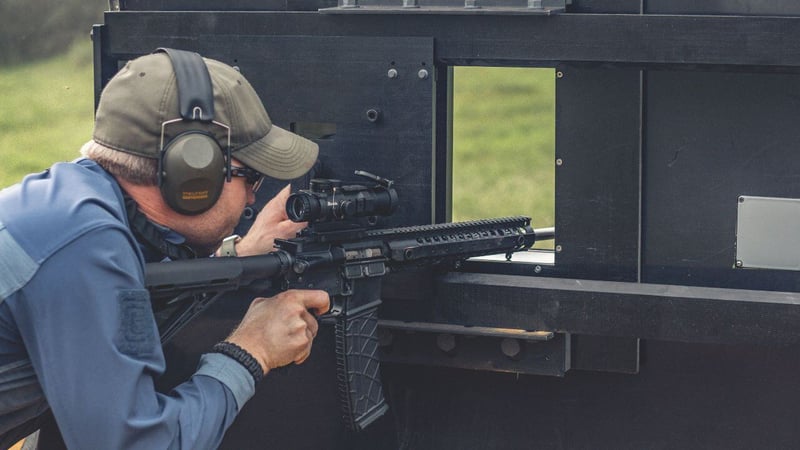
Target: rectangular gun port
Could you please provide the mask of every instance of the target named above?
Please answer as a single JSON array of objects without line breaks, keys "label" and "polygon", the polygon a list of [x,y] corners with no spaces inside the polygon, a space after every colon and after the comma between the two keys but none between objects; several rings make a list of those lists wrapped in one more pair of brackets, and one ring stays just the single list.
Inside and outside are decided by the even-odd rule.
[{"label": "rectangular gun port", "polygon": [[[555,178],[555,91],[556,70],[551,68],[522,68],[456,67],[453,74],[452,143],[452,221],[461,221],[481,218],[520,215],[531,216],[533,228],[554,226]],[[537,242],[536,248],[554,249],[553,239]]]}]

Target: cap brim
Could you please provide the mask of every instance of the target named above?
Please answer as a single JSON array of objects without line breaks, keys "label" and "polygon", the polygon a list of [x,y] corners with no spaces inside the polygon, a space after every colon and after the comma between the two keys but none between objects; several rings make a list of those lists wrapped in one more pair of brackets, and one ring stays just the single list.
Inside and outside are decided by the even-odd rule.
[{"label": "cap brim", "polygon": [[234,157],[249,167],[267,176],[282,180],[291,180],[300,177],[310,170],[317,159],[319,150],[317,144],[305,138],[273,125],[268,133],[262,138],[232,153]]}]

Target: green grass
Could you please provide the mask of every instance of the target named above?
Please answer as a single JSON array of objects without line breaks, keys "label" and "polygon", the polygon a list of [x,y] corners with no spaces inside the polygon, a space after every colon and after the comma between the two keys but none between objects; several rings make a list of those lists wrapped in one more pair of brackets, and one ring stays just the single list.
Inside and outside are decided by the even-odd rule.
[{"label": "green grass", "polygon": [[454,77],[453,152],[453,220],[466,220],[485,217],[515,215],[531,215],[534,227],[545,227],[554,225],[555,74],[553,69],[460,67],[455,69]]},{"label": "green grass", "polygon": [[[535,227],[551,226],[554,222],[554,74],[552,69],[537,69],[461,67],[455,69],[454,103],[453,220],[460,220],[522,214],[531,216]],[[0,146],[3,162],[0,166],[0,188],[15,183],[26,174],[43,170],[55,162],[75,159],[80,146],[91,137],[93,109],[91,42],[81,42],[75,45],[68,53],[46,61],[0,69],[0,90],[5,93],[0,104]]]},{"label": "green grass", "polygon": [[91,137],[93,118],[93,77],[91,43],[86,39],[73,46],[69,52],[54,58],[34,63],[8,67],[0,67],[0,90],[3,94],[0,103],[0,150],[3,162],[0,166],[0,188],[16,183],[26,174],[43,170],[58,161],[70,160],[76,158],[81,145]]}]

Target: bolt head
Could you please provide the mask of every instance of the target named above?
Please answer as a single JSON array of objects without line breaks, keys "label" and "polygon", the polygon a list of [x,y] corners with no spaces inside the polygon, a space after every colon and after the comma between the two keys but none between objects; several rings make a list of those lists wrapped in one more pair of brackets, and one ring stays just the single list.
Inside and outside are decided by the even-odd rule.
[{"label": "bolt head", "polygon": [[515,339],[506,338],[501,341],[501,350],[504,355],[510,358],[514,358],[519,356],[522,349],[519,340]]},{"label": "bolt head", "polygon": [[367,120],[373,123],[377,122],[380,118],[380,111],[376,109],[370,109],[366,112],[366,116]]},{"label": "bolt head", "polygon": [[392,68],[388,70],[387,75],[390,79],[396,79],[398,76],[399,75],[397,70],[393,68]]},{"label": "bolt head", "polygon": [[437,335],[436,342],[438,348],[442,351],[446,353],[450,353],[454,351],[456,347],[456,339],[454,335],[445,333]]}]

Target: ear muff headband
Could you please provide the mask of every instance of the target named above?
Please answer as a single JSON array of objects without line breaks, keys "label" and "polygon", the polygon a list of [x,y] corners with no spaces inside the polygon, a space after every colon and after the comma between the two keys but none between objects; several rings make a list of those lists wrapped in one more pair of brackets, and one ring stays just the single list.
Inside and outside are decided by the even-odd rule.
[{"label": "ear muff headband", "polygon": [[186,120],[195,120],[205,122],[213,121],[214,117],[213,89],[209,72],[201,56],[194,52],[165,48],[160,48],[155,51],[166,53],[170,58],[177,81],[180,113],[182,118]]},{"label": "ear muff headband", "polygon": [[[220,197],[225,181],[230,179],[230,130],[228,126],[214,120],[213,88],[207,66],[199,54],[181,50],[160,48],[156,51],[166,53],[170,59],[175,73],[178,91],[178,98],[181,117],[163,122],[161,132],[161,149],[159,161],[159,186],[165,202],[174,210],[184,215],[195,215],[203,213],[212,207]],[[204,130],[190,130],[180,134],[166,143],[164,139],[166,127],[175,123],[188,121],[212,123],[225,128],[227,135],[227,148],[223,151],[212,134]]]}]

